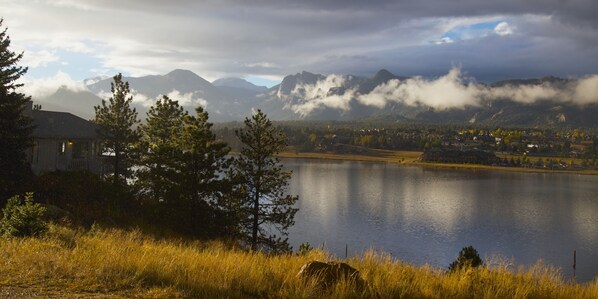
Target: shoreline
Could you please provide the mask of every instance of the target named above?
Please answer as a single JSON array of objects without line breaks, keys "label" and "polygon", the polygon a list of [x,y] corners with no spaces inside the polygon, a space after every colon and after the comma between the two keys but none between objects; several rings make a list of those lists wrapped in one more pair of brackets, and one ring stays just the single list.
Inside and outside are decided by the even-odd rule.
[{"label": "shoreline", "polygon": [[360,154],[330,153],[306,152],[298,152],[284,151],[275,156],[282,158],[316,159],[323,160],[355,161],[366,162],[379,162],[395,164],[403,166],[413,166],[427,168],[462,169],[477,170],[504,171],[526,173],[554,173],[567,174],[590,175],[598,175],[598,170],[555,170],[534,168],[497,166],[474,164],[429,163],[419,161],[419,157],[423,152],[407,151],[375,150],[370,150],[374,155]]}]

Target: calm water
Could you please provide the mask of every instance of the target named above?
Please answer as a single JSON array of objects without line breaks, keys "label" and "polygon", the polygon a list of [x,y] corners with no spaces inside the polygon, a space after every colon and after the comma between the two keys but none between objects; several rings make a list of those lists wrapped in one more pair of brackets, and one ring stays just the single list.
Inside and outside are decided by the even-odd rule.
[{"label": "calm water", "polygon": [[348,244],[349,256],[361,253],[369,248],[381,249],[404,261],[416,264],[426,263],[445,268],[454,260],[462,247],[473,245],[482,257],[497,256],[513,258],[516,265],[531,265],[540,260],[561,268],[565,277],[572,277],[573,250],[577,250],[577,281],[587,281],[598,275],[598,177],[563,174],[536,174],[487,171],[428,169],[380,163],[286,159],[283,162],[286,168],[294,170],[289,192],[300,196],[295,226],[290,230],[290,242],[296,250],[303,241],[317,246],[324,244],[327,249],[339,257],[345,257],[345,245]]}]

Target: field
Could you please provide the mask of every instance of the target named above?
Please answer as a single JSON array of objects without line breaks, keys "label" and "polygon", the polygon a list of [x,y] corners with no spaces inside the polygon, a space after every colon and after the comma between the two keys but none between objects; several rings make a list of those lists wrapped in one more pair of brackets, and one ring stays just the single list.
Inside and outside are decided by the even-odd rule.
[{"label": "field", "polygon": [[[279,157],[288,158],[319,159],[338,160],[359,161],[382,162],[424,167],[442,168],[463,169],[495,170],[517,172],[542,173],[569,173],[587,175],[598,175],[598,170],[557,170],[534,168],[494,166],[489,165],[469,164],[436,163],[422,162],[419,159],[423,152],[411,151],[403,151],[381,150],[370,149],[364,154],[329,153],[311,152],[304,152],[286,151],[278,154]],[[531,157],[530,159],[533,163],[539,159],[545,160],[550,157]],[[563,160],[568,162],[572,160],[577,164],[581,163],[582,159],[574,159],[568,158]],[[517,158],[517,156],[503,155],[497,155],[501,158],[505,158],[509,159],[512,157]]]},{"label": "field", "polygon": [[342,282],[327,289],[319,287],[312,281],[303,281],[295,276],[301,266],[308,261],[332,259],[326,252],[314,250],[306,254],[271,255],[247,252],[221,242],[206,242],[156,239],[135,231],[93,229],[89,231],[52,225],[48,235],[40,239],[0,239],[0,297],[13,298],[233,298],[465,298],[598,298],[598,279],[590,283],[580,284],[564,280],[555,269],[539,264],[530,269],[515,268],[507,263],[494,263],[489,267],[452,273],[427,266],[415,266],[394,259],[383,253],[370,252],[345,261],[359,270],[366,283],[365,289],[359,290],[348,282]]}]

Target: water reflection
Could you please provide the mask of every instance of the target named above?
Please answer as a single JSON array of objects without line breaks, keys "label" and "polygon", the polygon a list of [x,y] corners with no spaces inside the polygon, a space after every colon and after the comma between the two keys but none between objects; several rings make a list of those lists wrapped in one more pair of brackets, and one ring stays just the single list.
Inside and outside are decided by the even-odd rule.
[{"label": "water reflection", "polygon": [[563,268],[563,273],[569,276],[573,249],[577,250],[579,259],[583,258],[583,263],[579,262],[577,271],[578,279],[588,280],[598,274],[598,197],[598,177],[550,174],[536,174],[459,170],[426,169],[414,167],[400,167],[392,164],[284,159],[285,166],[294,171],[289,192],[300,195],[296,225],[290,230],[290,240],[296,249],[300,243],[307,241],[316,246],[326,243],[326,248],[341,257],[345,255],[345,245],[349,244],[349,255],[358,254],[369,248],[382,249],[403,260],[419,264],[428,263],[445,268],[465,245],[473,245],[484,255],[500,255],[514,258],[517,264],[533,264],[539,259]]}]

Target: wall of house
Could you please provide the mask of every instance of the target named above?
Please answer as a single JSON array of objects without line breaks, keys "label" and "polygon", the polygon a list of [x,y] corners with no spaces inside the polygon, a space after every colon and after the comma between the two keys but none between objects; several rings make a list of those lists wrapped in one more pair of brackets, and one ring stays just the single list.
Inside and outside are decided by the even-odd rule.
[{"label": "wall of house", "polygon": [[[30,160],[33,172],[37,175],[58,170],[63,171],[84,170],[88,170],[99,175],[103,173],[103,161],[102,157],[98,156],[98,144],[90,140],[53,139],[46,139],[34,138],[34,145],[31,149],[30,156]],[[73,150],[82,144],[85,151],[77,150],[75,156]]]},{"label": "wall of house", "polygon": [[68,164],[67,155],[71,155],[67,144],[64,153],[60,154],[59,151],[59,146],[60,142],[67,142],[67,140],[45,139],[36,139],[34,141],[34,145],[32,149],[31,163],[33,172],[37,175],[48,172],[59,170],[66,170]]}]

